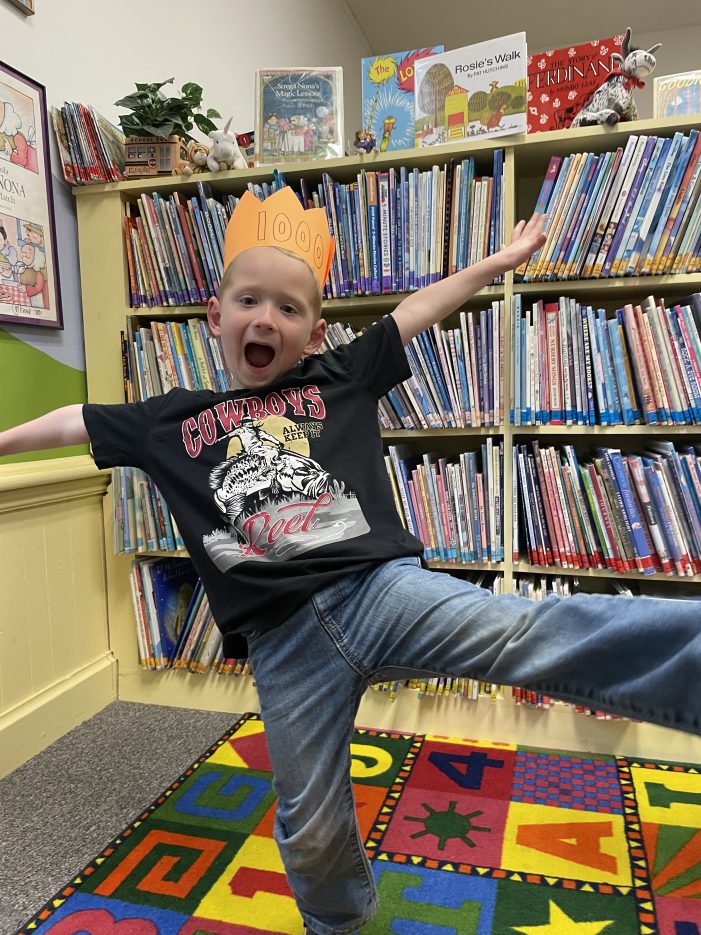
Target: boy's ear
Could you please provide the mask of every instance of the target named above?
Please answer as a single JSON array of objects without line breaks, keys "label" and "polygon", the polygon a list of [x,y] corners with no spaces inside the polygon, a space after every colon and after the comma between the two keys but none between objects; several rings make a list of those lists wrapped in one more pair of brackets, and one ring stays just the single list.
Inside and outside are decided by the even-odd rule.
[{"label": "boy's ear", "polygon": [[305,356],[314,353],[322,344],[326,335],[327,329],[327,322],[321,317],[315,324],[311,331],[308,343],[307,344],[304,349]]},{"label": "boy's ear", "polygon": [[219,302],[216,297],[210,297],[207,309],[207,317],[210,329],[214,337],[219,337],[221,333],[220,321],[221,313]]}]

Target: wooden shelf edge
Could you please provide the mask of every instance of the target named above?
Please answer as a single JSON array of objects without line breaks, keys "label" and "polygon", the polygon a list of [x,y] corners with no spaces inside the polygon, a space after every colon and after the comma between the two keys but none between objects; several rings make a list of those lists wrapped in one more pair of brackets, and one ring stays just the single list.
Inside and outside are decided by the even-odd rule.
[{"label": "wooden shelf edge", "polygon": [[617,573],[603,569],[581,568],[564,568],[557,566],[538,566],[520,561],[512,565],[514,574],[557,575],[598,578],[623,581],[628,580],[651,581],[657,582],[661,581],[679,584],[690,583],[701,583],[701,575],[688,576],[668,575],[657,573],[648,575],[638,572]]},{"label": "wooden shelf edge", "polygon": [[[340,313],[357,314],[374,314],[380,311],[389,312],[404,299],[413,293],[404,292],[380,295],[364,295],[346,298],[326,299],[322,300],[322,311],[324,315],[332,315],[337,318]],[[181,306],[132,307],[125,304],[123,310],[125,316],[164,318],[169,316],[202,315],[206,314],[207,304],[199,303]],[[505,289],[501,286],[486,286],[470,299],[469,304],[474,305],[485,299],[496,300],[505,298]]]},{"label": "wooden shelf edge", "polygon": [[510,426],[512,436],[532,435],[536,436],[573,434],[577,435],[632,436],[662,435],[671,433],[678,435],[696,434],[701,436],[701,425],[676,424],[672,425],[619,425],[613,426],[557,425],[525,426]]},{"label": "wooden shelf edge", "polygon": [[388,441],[406,439],[452,437],[462,437],[496,435],[504,435],[504,426],[484,426],[481,427],[447,428],[425,429],[400,429],[382,430],[381,434],[383,438]]},{"label": "wooden shelf edge", "polygon": [[683,291],[685,289],[693,290],[701,287],[701,272],[683,274],[634,277],[617,277],[590,279],[578,279],[513,283],[513,293],[524,295],[564,293],[568,291],[583,293],[629,292],[634,293],[646,292],[652,294],[661,290]]}]

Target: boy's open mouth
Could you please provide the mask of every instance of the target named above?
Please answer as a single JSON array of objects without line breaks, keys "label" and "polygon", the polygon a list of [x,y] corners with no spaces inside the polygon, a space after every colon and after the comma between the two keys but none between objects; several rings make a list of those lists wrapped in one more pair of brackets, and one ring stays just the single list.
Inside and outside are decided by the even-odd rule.
[{"label": "boy's open mouth", "polygon": [[245,345],[244,353],[247,363],[253,367],[262,368],[271,363],[275,355],[274,349],[270,346],[251,342]]}]

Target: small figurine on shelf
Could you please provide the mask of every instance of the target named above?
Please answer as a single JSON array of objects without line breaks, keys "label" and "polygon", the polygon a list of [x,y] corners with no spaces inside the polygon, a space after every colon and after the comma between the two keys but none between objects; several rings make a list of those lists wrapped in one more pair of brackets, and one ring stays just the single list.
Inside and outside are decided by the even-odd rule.
[{"label": "small figurine on shelf", "polygon": [[235,133],[228,131],[233,118],[229,118],[223,130],[211,130],[208,135],[213,142],[207,158],[207,166],[210,172],[223,171],[227,169],[246,169],[248,165],[239,148]]},{"label": "small figurine on shelf", "polygon": [[193,140],[187,145],[187,162],[183,170],[183,174],[188,176],[209,171],[207,165],[207,160],[209,152],[209,147],[205,144],[201,142]]},{"label": "small figurine on shelf", "polygon": [[375,138],[371,132],[362,129],[355,132],[355,138],[351,149],[356,153],[362,156],[378,154],[378,151]]},{"label": "small figurine on shelf", "polygon": [[612,70],[603,83],[591,96],[572,122],[571,127],[591,126],[599,124],[614,125],[621,121],[635,120],[638,116],[637,108],[633,97],[633,88],[644,88],[642,77],[648,77],[656,67],[654,53],[661,47],[661,43],[654,44],[647,52],[630,45],[632,30],[628,26],[622,46],[622,55],[613,52],[611,61],[621,63]]}]

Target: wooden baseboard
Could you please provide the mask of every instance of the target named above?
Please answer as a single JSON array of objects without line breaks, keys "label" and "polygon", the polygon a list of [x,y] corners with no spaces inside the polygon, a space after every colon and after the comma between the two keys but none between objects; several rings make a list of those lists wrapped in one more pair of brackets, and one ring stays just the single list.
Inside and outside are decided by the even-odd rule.
[{"label": "wooden baseboard", "polygon": [[557,704],[546,710],[514,705],[510,698],[493,701],[485,696],[473,702],[457,698],[419,697],[417,692],[405,690],[400,692],[394,702],[389,702],[387,694],[370,690],[364,694],[357,720],[358,726],[381,727],[393,730],[556,749],[658,759],[697,764],[701,762],[701,737],[657,726],[627,721],[607,721],[579,714],[570,706]]},{"label": "wooden baseboard", "polygon": [[117,663],[111,653],[105,654],[0,715],[0,778],[8,774],[72,729],[95,714],[116,699],[116,677]]},{"label": "wooden baseboard", "polygon": [[[485,696],[474,702],[452,697],[420,697],[417,691],[401,689],[392,703],[388,694],[370,689],[364,693],[356,721],[357,726],[547,748],[701,763],[701,738],[670,729],[625,721],[606,721],[578,714],[570,706],[556,705],[546,711],[515,705],[509,697],[493,701]],[[133,670],[119,675],[119,700],[231,712],[260,711],[253,679],[209,676],[174,672],[147,672]]]},{"label": "wooden baseboard", "polygon": [[203,710],[242,713],[249,711],[256,712],[260,710],[257,694],[252,677],[219,676],[214,674],[204,675],[181,671],[151,671],[135,669],[126,670],[120,666],[118,685],[118,700]]}]

